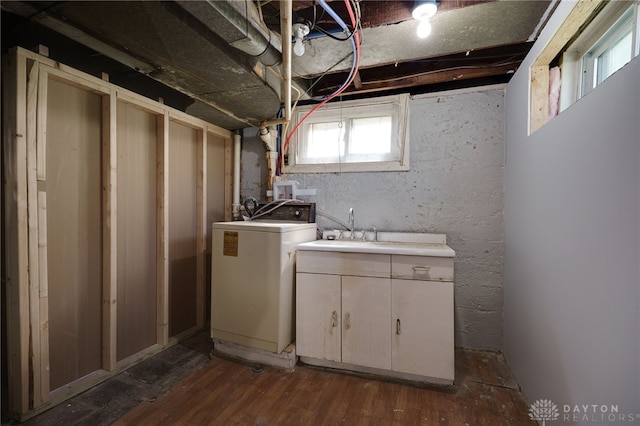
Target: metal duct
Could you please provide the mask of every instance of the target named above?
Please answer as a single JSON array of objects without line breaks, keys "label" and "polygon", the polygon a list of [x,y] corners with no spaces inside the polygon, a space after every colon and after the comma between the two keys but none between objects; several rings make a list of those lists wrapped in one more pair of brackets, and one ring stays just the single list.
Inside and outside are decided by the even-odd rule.
[{"label": "metal duct", "polygon": [[278,65],[281,61],[281,43],[280,36],[268,29],[262,20],[256,7],[251,0],[239,1],[220,1],[209,0],[205,1],[179,1],[177,4],[230,45],[256,58],[263,64],[267,66]]}]

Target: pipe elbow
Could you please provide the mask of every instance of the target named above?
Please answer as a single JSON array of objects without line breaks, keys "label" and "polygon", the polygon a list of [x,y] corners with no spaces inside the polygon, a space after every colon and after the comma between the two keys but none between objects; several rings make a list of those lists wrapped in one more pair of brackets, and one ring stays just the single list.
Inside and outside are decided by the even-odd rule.
[{"label": "pipe elbow", "polygon": [[259,136],[261,140],[264,144],[267,151],[271,152],[276,150],[276,143],[274,135],[274,132],[272,132],[270,127],[265,126],[261,126],[259,130]]}]

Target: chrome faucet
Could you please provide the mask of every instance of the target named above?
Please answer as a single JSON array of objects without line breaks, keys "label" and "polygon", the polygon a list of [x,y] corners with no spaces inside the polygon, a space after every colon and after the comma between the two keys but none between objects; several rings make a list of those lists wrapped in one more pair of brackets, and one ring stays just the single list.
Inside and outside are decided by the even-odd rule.
[{"label": "chrome faucet", "polygon": [[350,232],[350,239],[354,239],[355,234],[354,233],[355,226],[354,223],[355,223],[354,214],[353,208],[350,208],[349,211],[348,223]]}]

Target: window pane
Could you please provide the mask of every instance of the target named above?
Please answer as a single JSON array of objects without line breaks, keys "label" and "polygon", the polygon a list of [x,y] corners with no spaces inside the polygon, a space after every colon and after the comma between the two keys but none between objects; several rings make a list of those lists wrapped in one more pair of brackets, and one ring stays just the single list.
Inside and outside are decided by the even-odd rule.
[{"label": "window pane", "polygon": [[[385,171],[408,171],[408,150],[403,149],[408,145],[406,129],[407,121],[408,95],[404,94],[378,98],[347,101],[329,104],[320,109],[302,125],[289,156],[288,170],[295,173]],[[297,109],[295,117],[298,121],[305,117],[313,107],[305,106]]]},{"label": "window pane", "polygon": [[632,54],[632,33],[630,29],[623,37],[610,47],[597,58],[597,84],[599,84],[631,60]]},{"label": "window pane", "polygon": [[349,154],[386,154],[391,152],[392,118],[391,116],[380,117],[360,118],[352,120],[351,139],[349,143]]},{"label": "window pane", "polygon": [[309,125],[309,133],[307,137],[306,151],[303,156],[308,159],[333,158],[338,158],[344,149],[344,134],[343,127],[341,122],[329,122],[325,123],[316,123]]}]

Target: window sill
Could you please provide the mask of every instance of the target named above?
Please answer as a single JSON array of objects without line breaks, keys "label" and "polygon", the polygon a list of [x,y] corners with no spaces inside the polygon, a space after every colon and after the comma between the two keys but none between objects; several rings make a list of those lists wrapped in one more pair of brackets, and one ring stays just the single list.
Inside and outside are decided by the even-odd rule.
[{"label": "window sill", "polygon": [[409,166],[396,161],[397,162],[371,162],[367,163],[317,164],[297,164],[286,168],[286,173],[290,174],[299,173],[336,173],[359,172],[405,172],[410,170]]}]

